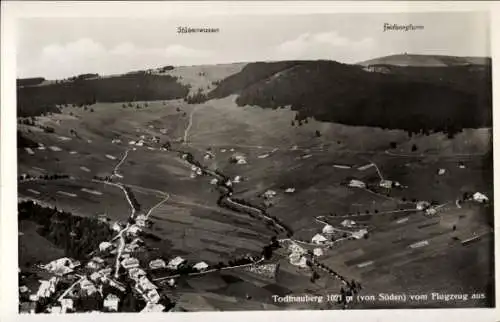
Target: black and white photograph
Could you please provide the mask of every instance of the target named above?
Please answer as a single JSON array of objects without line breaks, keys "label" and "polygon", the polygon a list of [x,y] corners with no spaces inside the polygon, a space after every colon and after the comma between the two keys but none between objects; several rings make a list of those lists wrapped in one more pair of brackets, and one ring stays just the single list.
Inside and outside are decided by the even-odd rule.
[{"label": "black and white photograph", "polygon": [[15,56],[16,103],[9,107],[16,116],[16,159],[17,197],[17,255],[18,313],[23,314],[122,312],[146,313],[173,312],[495,308],[495,291],[492,61],[490,14],[483,11],[277,14],[191,15],[187,13],[168,17],[32,16],[17,20]]}]

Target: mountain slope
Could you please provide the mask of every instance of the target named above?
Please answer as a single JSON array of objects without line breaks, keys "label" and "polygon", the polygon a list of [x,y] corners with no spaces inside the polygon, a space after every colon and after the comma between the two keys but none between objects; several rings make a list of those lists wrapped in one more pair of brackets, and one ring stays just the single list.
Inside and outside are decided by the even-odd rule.
[{"label": "mountain slope", "polygon": [[441,67],[454,66],[477,65],[485,66],[486,65],[491,65],[491,58],[485,57],[462,57],[456,56],[434,55],[401,54],[396,54],[377,58],[358,63],[358,65],[366,66],[373,65],[411,66],[416,67]]},{"label": "mountain slope", "polygon": [[[313,117],[318,120],[353,125],[372,126],[393,129],[401,129],[413,132],[445,131],[452,134],[464,128],[491,127],[491,75],[489,70],[481,71],[471,71],[467,69],[448,69],[444,72],[415,69],[403,72],[384,74],[364,71],[362,66],[343,64],[331,61],[302,61],[304,62],[274,63],[265,64],[267,73],[262,71],[264,65],[260,63],[247,65],[240,73],[231,76],[222,81],[218,88],[209,93],[209,98],[219,98],[234,94],[240,94],[236,101],[239,106],[250,105],[271,108],[289,106],[298,113],[297,120]],[[271,75],[276,69],[280,71]]]}]

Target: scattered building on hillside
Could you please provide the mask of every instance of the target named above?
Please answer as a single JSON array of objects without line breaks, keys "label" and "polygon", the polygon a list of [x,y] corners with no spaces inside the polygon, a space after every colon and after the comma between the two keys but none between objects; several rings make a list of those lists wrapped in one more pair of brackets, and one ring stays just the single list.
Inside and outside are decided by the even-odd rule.
[{"label": "scattered building on hillside", "polygon": [[326,235],[332,234],[336,231],[335,230],[333,226],[329,224],[327,224],[323,227],[322,232],[324,234],[328,234]]},{"label": "scattered building on hillside", "polygon": [[85,278],[81,280],[80,285],[81,290],[87,294],[87,295],[91,295],[97,292],[98,291],[96,287],[91,281],[86,278]]},{"label": "scattered building on hillside", "polygon": [[102,253],[103,252],[113,247],[113,244],[109,242],[105,241],[99,244],[99,249]]},{"label": "scattered building on hillside", "polygon": [[120,264],[127,270],[132,269],[130,268],[138,267],[139,265],[139,260],[135,258],[130,257],[125,259]]},{"label": "scattered building on hillside", "polygon": [[275,197],[276,196],[276,192],[273,190],[268,190],[264,192],[263,197],[267,199],[271,199]]},{"label": "scattered building on hillside", "polygon": [[112,225],[111,229],[116,232],[117,232],[121,231],[123,227],[117,222],[114,222]]},{"label": "scattered building on hillside", "polygon": [[322,249],[320,248],[315,248],[313,251],[313,255],[317,257],[323,256],[324,253]]},{"label": "scattered building on hillside", "polygon": [[458,166],[459,166],[460,169],[465,169],[466,168],[465,164],[461,161],[460,161]]},{"label": "scattered building on hillside", "polygon": [[317,244],[324,244],[329,240],[326,237],[320,234],[316,234],[316,235],[312,237],[312,243]]},{"label": "scattered building on hillside", "polygon": [[151,261],[150,260],[149,266],[152,270],[164,268],[166,267],[166,265],[165,261],[159,258]]},{"label": "scattered building on hillside", "polygon": [[145,227],[149,224],[147,216],[143,214],[139,214],[135,219],[135,222],[138,227]]},{"label": "scattered building on hillside", "polygon": [[128,228],[127,233],[134,236],[138,235],[142,230],[139,226],[135,225],[133,225]]},{"label": "scattered building on hillside", "polygon": [[103,304],[104,308],[105,308],[110,311],[118,311],[118,307],[120,299],[119,298],[119,297],[114,294],[110,293],[104,300]]},{"label": "scattered building on hillside", "polygon": [[479,192],[475,192],[473,196],[473,199],[478,202],[485,203],[489,201],[488,197],[485,195]]},{"label": "scattered building on hillside", "polygon": [[284,191],[287,193],[294,193],[295,192],[295,188],[291,187],[289,188],[288,188]]},{"label": "scattered building on hillside", "polygon": [[432,207],[427,207],[429,208],[425,209],[425,213],[428,215],[434,215],[438,212],[437,211],[436,209]]},{"label": "scattered building on hillside", "polygon": [[43,266],[44,269],[53,273],[57,275],[64,275],[70,273],[74,270],[74,268],[80,265],[79,261],[74,261],[66,257],[65,257],[53,261]]},{"label": "scattered building on hillside", "polygon": [[351,179],[348,185],[349,187],[362,188],[366,188],[366,184],[365,183],[361,181],[356,179],[352,179],[352,181]]},{"label": "scattered building on hillside", "polygon": [[240,183],[242,180],[241,176],[237,175],[239,176],[235,176],[233,180],[233,183]]},{"label": "scattered building on hillside", "polygon": [[69,298],[64,298],[59,301],[61,305],[62,311],[63,312],[65,313],[66,312],[69,310],[74,310],[74,306],[73,299]]},{"label": "scattered building on hillside", "polygon": [[176,279],[170,278],[167,282],[167,283],[170,287],[174,287],[176,285],[175,280]]},{"label": "scattered building on hillside", "polygon": [[438,171],[438,175],[444,175],[446,173],[446,169],[440,168]]},{"label": "scattered building on hillside", "polygon": [[202,261],[200,262],[199,262],[193,266],[193,268],[199,271],[203,271],[207,269],[209,267],[208,264]]},{"label": "scattered building on hillside", "polygon": [[293,242],[293,244],[292,242],[288,248],[288,250],[292,253],[297,253],[301,255],[302,255],[307,253],[306,249],[305,249],[299,245]]},{"label": "scattered building on hillside", "polygon": [[182,265],[186,263],[186,260],[179,256],[177,256],[168,263],[167,267],[170,269],[177,269]]},{"label": "scattered building on hillside", "polygon": [[210,184],[215,185],[219,182],[218,181],[216,178],[212,178],[214,179],[211,179]]},{"label": "scattered building on hillside", "polygon": [[352,220],[347,220],[347,219],[341,222],[342,227],[343,226],[349,228],[353,227],[356,223]]},{"label": "scattered building on hillside", "polygon": [[416,205],[416,209],[419,210],[425,210],[431,206],[431,204],[427,201],[418,201]]},{"label": "scattered building on hillside", "polygon": [[356,239],[360,239],[366,236],[368,233],[367,229],[361,229],[357,231],[352,233],[351,236]]},{"label": "scattered building on hillside", "polygon": [[294,253],[289,256],[289,261],[291,265],[297,266],[301,268],[307,268],[308,266],[307,264],[308,262],[306,257],[301,255],[297,254]]},{"label": "scattered building on hillside", "polygon": [[138,267],[133,267],[135,268],[131,268],[128,272],[130,278],[135,281],[139,281],[140,279],[141,278],[146,276],[146,272],[140,268]]},{"label": "scattered building on hillside", "polygon": [[48,280],[39,280],[40,283],[39,288],[35,296],[30,296],[30,299],[37,301],[38,299],[43,298],[49,298],[55,291],[58,284],[60,280],[59,278],[54,276],[47,281]]},{"label": "scattered building on hillside", "polygon": [[382,187],[387,189],[391,189],[393,186],[393,181],[389,180],[382,179],[384,180],[381,180],[379,184],[381,188]]},{"label": "scattered building on hillside", "polygon": [[139,312],[144,313],[150,313],[159,312],[163,312],[165,308],[165,306],[161,304],[156,304],[149,302],[147,302],[145,307]]}]

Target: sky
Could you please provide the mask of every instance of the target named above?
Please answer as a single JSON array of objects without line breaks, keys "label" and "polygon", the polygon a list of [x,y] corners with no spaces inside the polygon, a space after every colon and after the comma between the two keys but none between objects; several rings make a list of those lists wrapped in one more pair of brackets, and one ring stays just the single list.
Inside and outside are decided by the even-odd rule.
[{"label": "sky", "polygon": [[[84,73],[114,74],[169,65],[177,66],[241,62],[307,59],[321,59],[334,60],[345,63],[354,63],[382,56],[401,53],[466,56],[490,56],[488,15],[477,12],[448,13],[435,12],[431,13],[394,14],[364,13],[311,14],[297,15],[212,15],[192,17],[158,18],[24,18],[19,20],[17,43],[17,77],[44,77],[48,79],[60,79]],[[219,28],[219,33],[177,34],[178,26]],[[384,23],[405,25],[410,24],[424,26],[424,30],[404,31],[383,31]]]}]

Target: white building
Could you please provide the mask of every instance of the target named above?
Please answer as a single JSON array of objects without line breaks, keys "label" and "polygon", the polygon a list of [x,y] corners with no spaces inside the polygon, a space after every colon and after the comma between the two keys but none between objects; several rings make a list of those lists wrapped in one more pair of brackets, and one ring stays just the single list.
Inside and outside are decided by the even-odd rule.
[{"label": "white building", "polygon": [[359,180],[353,179],[349,182],[348,186],[350,187],[361,188],[366,188],[366,184],[363,182]]},{"label": "white building", "polygon": [[291,264],[297,266],[301,268],[307,268],[307,259],[303,256],[297,254],[293,254],[289,256],[290,265]]},{"label": "white building", "polygon": [[335,231],[334,227],[331,225],[327,224],[323,227],[322,232],[324,234],[333,234]]},{"label": "white building", "polygon": [[136,225],[133,225],[129,227],[127,231],[130,234],[135,236],[136,235],[142,231],[142,229]]},{"label": "white building", "polygon": [[326,237],[320,234],[316,234],[316,235],[312,237],[312,243],[317,244],[324,244],[329,240]]},{"label": "white building", "polygon": [[203,271],[207,269],[209,267],[208,264],[202,261],[198,263],[193,266],[193,268],[199,271]]},{"label": "white building", "polygon": [[437,211],[435,208],[429,207],[431,208],[427,208],[425,211],[426,214],[429,215],[434,215],[438,212]]},{"label": "white building", "polygon": [[117,232],[121,231],[122,228],[118,222],[114,222],[116,223],[113,223],[112,228],[113,231]]},{"label": "white building", "polygon": [[214,179],[211,179],[210,184],[215,185],[219,182],[218,181],[216,178],[212,178]]},{"label": "white building", "polygon": [[349,228],[353,227],[356,223],[352,220],[347,220],[347,219],[341,222],[342,227],[343,226]]},{"label": "white building", "polygon": [[320,248],[315,248],[313,251],[313,255],[317,257],[323,256],[324,253],[322,249]]},{"label": "white building", "polygon": [[171,278],[167,281],[167,282],[170,287],[174,287],[175,285],[175,279]]},{"label": "white building", "polygon": [[133,280],[137,281],[141,278],[146,276],[146,272],[140,268],[139,267],[136,267],[132,268],[128,271],[129,275],[129,277]]},{"label": "white building", "polygon": [[166,264],[164,260],[160,259],[157,259],[150,261],[149,266],[152,270],[156,269],[165,268],[166,266]]},{"label": "white building", "polygon": [[139,260],[135,258],[130,257],[125,259],[120,264],[127,270],[132,268],[140,266],[139,265]]},{"label": "white building", "polygon": [[438,171],[438,175],[444,175],[446,173],[446,169],[440,168]]},{"label": "white building", "polygon": [[276,196],[276,192],[272,190],[269,190],[265,191],[263,195],[265,199],[270,199]]},{"label": "white building", "polygon": [[360,239],[364,237],[364,236],[368,234],[368,231],[365,229],[360,229],[360,230],[353,233],[350,235],[356,239]]},{"label": "white building", "polygon": [[479,192],[475,192],[473,196],[473,199],[478,202],[485,203],[489,201],[488,197],[485,195]]},{"label": "white building", "polygon": [[165,306],[161,304],[156,304],[148,302],[144,308],[139,312],[144,313],[164,312]]},{"label": "white building", "polygon": [[295,188],[291,187],[289,188],[288,188],[284,191],[287,193],[291,193],[295,192]]},{"label": "white building", "polygon": [[43,266],[44,269],[53,273],[57,275],[64,275],[72,272],[75,267],[78,266],[76,261],[74,262],[70,259],[66,257],[65,257],[53,261]]},{"label": "white building", "polygon": [[99,244],[99,250],[102,252],[107,250],[113,246],[113,244],[109,242],[105,241]]},{"label": "white building", "polygon": [[235,176],[233,180],[234,183],[240,183],[242,179],[241,176]]},{"label": "white building", "polygon": [[110,311],[118,311],[119,299],[119,297],[111,293],[104,299],[103,306],[109,310]]},{"label": "white building", "polygon": [[183,264],[187,261],[186,260],[179,256],[177,256],[168,263],[167,267],[170,269],[177,269]]},{"label": "white building", "polygon": [[383,179],[385,180],[381,180],[379,184],[381,188],[382,187],[387,189],[391,189],[393,185],[393,182],[391,180],[387,180]]},{"label": "white building", "polygon": [[418,203],[417,201],[416,208],[418,210],[424,210],[428,208],[429,206],[430,208],[430,203],[426,201],[419,201]]},{"label": "white building", "polygon": [[74,310],[73,299],[68,298],[64,298],[59,301],[61,305],[62,311],[65,312],[68,310]]}]

